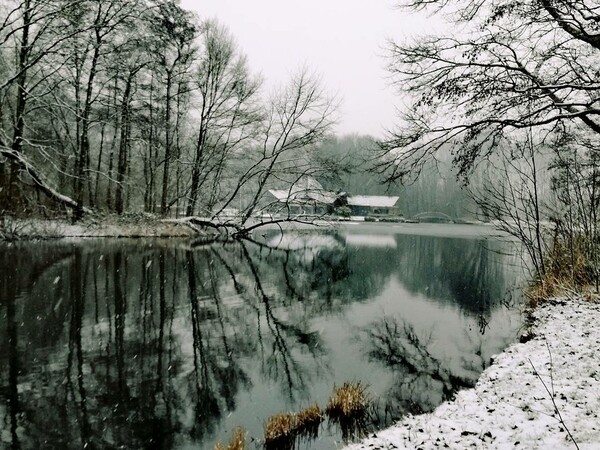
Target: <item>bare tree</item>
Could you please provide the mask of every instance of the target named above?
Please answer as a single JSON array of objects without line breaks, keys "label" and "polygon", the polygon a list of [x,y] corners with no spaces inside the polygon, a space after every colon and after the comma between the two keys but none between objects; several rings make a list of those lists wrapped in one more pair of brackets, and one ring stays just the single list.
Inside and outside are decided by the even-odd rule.
[{"label": "bare tree", "polygon": [[503,150],[490,159],[488,165],[481,169],[480,179],[469,186],[469,190],[478,207],[492,220],[499,229],[514,237],[522,244],[533,267],[535,279],[543,279],[546,273],[546,257],[549,245],[549,230],[545,229],[542,221],[549,198],[543,191],[549,187],[542,174],[548,170],[547,159],[541,154],[540,147],[545,148],[547,154],[551,152],[548,146],[536,139],[528,129],[517,143],[503,142]]},{"label": "bare tree", "polygon": [[[4,194],[8,203],[5,207],[15,207],[18,200],[16,185],[18,171],[26,172],[34,182],[34,186],[53,199],[71,208],[77,204],[71,198],[56,191],[24,153],[24,145],[27,139],[27,116],[30,112],[29,103],[34,95],[38,98],[40,89],[47,74],[43,70],[48,58],[57,52],[66,41],[72,39],[85,30],[85,26],[66,30],[62,27],[64,14],[72,14],[80,2],[70,2],[65,5],[46,0],[25,0],[5,5],[0,25],[0,44],[15,43],[17,65],[4,73],[0,83],[1,110],[12,109],[11,132],[0,130],[0,154],[10,162],[8,173],[8,187]],[[14,106],[5,100],[12,92],[16,92]],[[13,137],[8,137],[9,132]]]},{"label": "bare tree", "polygon": [[174,0],[157,0],[149,18],[151,22],[150,29],[155,39],[155,44],[152,50],[156,58],[155,67],[165,91],[164,101],[165,115],[164,126],[165,130],[163,166],[160,211],[162,215],[167,215],[169,207],[170,167],[173,157],[173,136],[178,131],[173,129],[173,100],[176,95],[174,91],[192,64],[195,52],[194,43],[197,31],[193,16],[182,8]]},{"label": "bare tree", "polygon": [[[96,1],[83,2],[75,13],[67,16],[68,26],[78,29],[82,24],[91,23],[90,33],[81,34],[80,38],[72,42],[72,54],[71,61],[74,71],[75,105],[75,119],[77,146],[74,175],[74,194],[79,205],[83,207],[86,188],[91,185],[89,176],[90,168],[90,138],[89,131],[93,120],[92,113],[92,108],[98,97],[97,93],[98,87],[95,82],[103,60],[107,58],[106,51],[109,47],[110,38],[115,37],[120,27],[133,18],[136,11],[138,2]],[[81,216],[81,211],[76,211],[75,220]],[[92,193],[88,191],[88,198],[93,199]]]},{"label": "bare tree", "polygon": [[551,127],[558,122],[573,122],[593,133],[600,132],[597,78],[592,68],[597,65],[600,43],[595,31],[600,17],[593,1],[531,0],[517,3],[507,0],[494,0],[484,3],[478,0],[410,0],[399,2],[402,7],[446,12],[453,21],[452,26],[461,29],[460,37],[425,37],[408,46],[390,42],[390,69],[395,85],[410,101],[399,127],[381,144],[381,160],[376,169],[390,181],[409,178],[446,143],[461,143],[454,146],[454,161],[461,175],[467,175],[477,162],[495,151],[497,142],[506,133],[531,127]]},{"label": "bare tree", "polygon": [[245,56],[240,55],[233,37],[226,28],[212,20],[203,23],[201,31],[204,48],[200,59],[196,80],[199,97],[198,135],[193,159],[189,194],[186,214],[190,216],[195,213],[201,187],[212,177],[212,180],[207,200],[207,210],[211,210],[219,196],[220,182],[231,152],[255,138],[257,133],[257,126],[262,118],[256,98],[261,84],[261,80],[250,75]]},{"label": "bare tree", "polygon": [[[598,247],[598,219],[600,204],[600,156],[597,151],[595,141],[584,134],[572,132],[563,133],[552,143],[555,154],[551,167],[552,171],[552,188],[557,200],[552,205],[551,218],[556,228],[555,239],[562,239],[565,243],[555,242],[555,245],[565,245],[568,249],[568,264],[571,282],[575,285],[592,281],[598,292],[600,281],[600,267]],[[580,255],[584,256],[585,267],[581,268]]]},{"label": "bare tree", "polygon": [[[494,172],[487,184],[471,186],[479,203],[501,227],[524,243],[538,275],[543,275],[560,260],[556,244],[548,262],[549,243],[544,240],[548,233],[541,224],[548,218],[548,211],[543,211],[539,190],[550,183],[538,176],[542,142],[581,140],[596,142],[600,132],[599,83],[594,68],[600,60],[600,40],[597,33],[600,16],[596,1],[530,0],[515,2],[508,0],[399,0],[400,7],[443,14],[458,33],[424,37],[409,44],[389,43],[389,69],[394,84],[409,102],[397,127],[381,144],[373,169],[389,182],[414,180],[425,165],[450,148],[458,175],[466,185],[488,164],[488,173]],[[589,242],[590,249],[595,238],[585,234],[585,222],[591,216],[575,215],[571,205],[561,211],[567,216],[555,216],[554,243],[563,242],[565,237],[556,234],[569,233],[567,251],[574,252],[573,244],[580,238]],[[563,192],[578,198],[581,205],[586,203],[583,198],[595,198],[595,187],[585,195],[586,177],[566,176],[572,169],[563,171]],[[558,160],[569,161],[569,145],[554,145]],[[595,159],[590,159],[589,181],[597,170]],[[590,154],[599,151],[595,144],[588,147]],[[562,167],[575,168],[572,161]],[[561,230],[558,224],[570,224]]]},{"label": "bare tree", "polygon": [[262,127],[259,146],[254,150],[253,163],[241,172],[230,195],[223,203],[223,208],[232,203],[245,187],[251,192],[241,218],[242,226],[246,223],[260,204],[261,198],[271,182],[283,179],[284,175],[302,175],[310,173],[303,161],[309,161],[305,154],[314,146],[326,138],[335,122],[337,103],[335,97],[326,94],[319,78],[309,73],[307,69],[303,69],[295,74],[287,86],[272,95],[267,114]]},{"label": "bare tree", "polygon": [[146,55],[139,55],[122,67],[125,71],[125,84],[122,97],[120,116],[121,132],[119,145],[115,199],[115,211],[119,214],[124,213],[124,197],[125,179],[127,175],[129,155],[128,156],[129,143],[131,136],[131,100],[135,86],[136,76],[148,63]]},{"label": "bare tree", "polygon": [[241,55],[230,32],[212,20],[197,26],[195,16],[181,8],[176,0],[136,0],[127,2],[91,0],[12,0],[0,6],[0,61],[9,63],[0,67],[0,194],[3,208],[12,206],[16,176],[30,183],[62,205],[72,209],[74,220],[93,209],[107,209],[120,214],[138,207],[154,213],[160,196],[160,212],[165,216],[174,205],[185,201],[188,215],[207,210],[213,216],[244,196],[241,230],[259,206],[268,187],[280,182],[292,182],[326,167],[315,167],[314,148],[330,131],[334,121],[335,99],[325,93],[319,80],[304,69],[295,75],[290,83],[265,102],[259,98],[261,78],[251,74],[245,56]]}]

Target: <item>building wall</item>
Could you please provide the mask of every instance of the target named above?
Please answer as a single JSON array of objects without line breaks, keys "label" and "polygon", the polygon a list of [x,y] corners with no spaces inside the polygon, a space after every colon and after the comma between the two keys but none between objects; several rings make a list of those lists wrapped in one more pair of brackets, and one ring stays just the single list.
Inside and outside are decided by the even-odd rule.
[{"label": "building wall", "polygon": [[353,216],[367,216],[371,215],[382,216],[387,216],[398,215],[399,211],[397,207],[390,208],[382,207],[375,207],[356,205],[352,205],[350,206]]}]

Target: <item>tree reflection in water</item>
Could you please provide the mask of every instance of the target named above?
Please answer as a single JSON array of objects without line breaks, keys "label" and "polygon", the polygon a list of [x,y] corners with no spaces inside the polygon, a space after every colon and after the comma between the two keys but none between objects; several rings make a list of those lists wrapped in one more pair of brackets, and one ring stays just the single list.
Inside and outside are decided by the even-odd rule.
[{"label": "tree reflection in water", "polygon": [[393,370],[395,380],[391,388],[376,406],[375,416],[379,422],[387,423],[391,420],[396,420],[407,412],[417,414],[430,411],[442,402],[448,400],[460,389],[473,386],[475,380],[465,378],[452,372],[444,362],[433,356],[428,347],[431,343],[431,334],[418,334],[412,326],[395,318],[384,318],[372,324],[363,331],[363,337],[369,358],[380,363]]},{"label": "tree reflection in water", "polygon": [[[266,236],[263,242],[193,246],[186,242],[112,240],[81,243],[31,243],[0,247],[0,385],[1,445],[13,448],[180,448],[188,446],[210,449],[236,425],[248,426],[256,440],[269,414],[303,407],[318,399],[323,404],[333,385],[354,377],[350,369],[367,366],[375,380],[363,380],[367,385],[393,374],[387,392],[390,401],[379,400],[379,418],[383,424],[407,411],[428,410],[474,380],[463,371],[458,374],[430,350],[426,332],[391,316],[382,319],[376,303],[397,279],[407,291],[425,295],[440,305],[457,305],[464,314],[491,320],[504,282],[502,269],[478,244],[395,236],[396,247],[390,250],[347,245],[342,235],[316,233],[285,241],[279,236]],[[362,327],[360,346],[354,345],[345,317],[358,306],[370,309],[359,317],[371,325]],[[463,364],[474,377],[486,362],[475,339],[473,355]],[[281,242],[279,248],[272,248],[272,238]]]}]

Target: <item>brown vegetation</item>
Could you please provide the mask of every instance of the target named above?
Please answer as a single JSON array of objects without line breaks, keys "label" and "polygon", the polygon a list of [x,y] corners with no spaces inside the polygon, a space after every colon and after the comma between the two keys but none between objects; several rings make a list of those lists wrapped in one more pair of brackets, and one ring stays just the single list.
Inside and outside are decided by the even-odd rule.
[{"label": "brown vegetation", "polygon": [[322,411],[316,402],[314,404],[302,410],[296,416],[296,430],[298,434],[302,434],[308,437],[316,438],[318,434],[318,428],[322,421],[324,416]]},{"label": "brown vegetation", "polygon": [[551,249],[546,259],[546,272],[530,286],[526,293],[527,298],[531,307],[535,307],[541,302],[550,298],[563,296],[571,297],[575,292],[587,298],[598,295],[592,293],[592,285],[595,279],[595,275],[590,267],[590,262],[585,253],[583,237],[567,239],[555,238]]},{"label": "brown vegetation", "polygon": [[327,405],[326,412],[331,422],[339,425],[342,433],[342,437],[346,442],[353,437],[363,434],[366,429],[368,410],[370,403],[370,399],[367,392],[366,387],[359,382],[354,383],[346,382],[340,387],[335,387]]},{"label": "brown vegetation", "polygon": [[292,449],[296,435],[296,425],[297,421],[296,416],[292,413],[281,413],[270,416],[264,429],[265,446],[266,448],[279,449]]},{"label": "brown vegetation", "polygon": [[245,435],[246,433],[244,429],[238,426],[234,431],[234,432],[226,447],[220,442],[216,444],[214,450],[245,450]]},{"label": "brown vegetation", "polygon": [[280,413],[269,417],[265,429],[264,436],[266,448],[280,449],[285,448],[292,448],[297,437],[316,438],[318,435],[318,430],[324,416],[316,401],[314,404],[302,410],[298,414],[290,413]]},{"label": "brown vegetation", "polygon": [[[264,445],[267,450],[282,450],[293,449],[298,438],[314,439],[318,437],[319,427],[327,414],[331,422],[340,426],[342,433],[342,437],[346,440],[351,437],[360,434],[365,428],[366,421],[370,400],[365,386],[359,382],[355,383],[346,382],[340,387],[335,387],[325,412],[319,406],[316,402],[297,413],[289,412],[278,413],[269,417],[264,427]],[[221,442],[216,445],[215,450],[239,450],[244,448],[244,431],[238,428],[227,448]]]},{"label": "brown vegetation", "polygon": [[329,400],[326,410],[327,414],[332,418],[337,417],[350,417],[355,415],[364,413],[368,407],[370,402],[366,391],[366,387],[359,382],[355,383],[346,382],[340,387],[335,387],[332,395]]}]

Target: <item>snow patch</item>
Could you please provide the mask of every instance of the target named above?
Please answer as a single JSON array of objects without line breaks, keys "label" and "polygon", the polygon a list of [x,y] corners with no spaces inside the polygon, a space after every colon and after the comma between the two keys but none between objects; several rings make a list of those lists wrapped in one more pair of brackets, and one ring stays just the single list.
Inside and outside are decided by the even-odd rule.
[{"label": "snow patch", "polygon": [[551,300],[535,311],[534,338],[528,342],[514,344],[495,357],[492,365],[484,371],[475,388],[459,392],[454,401],[444,403],[431,413],[406,417],[395,425],[372,436],[360,443],[347,446],[346,450],[468,448],[523,449],[575,449],[567,431],[571,433],[580,449],[600,449],[600,366],[600,304],[577,300]]}]

